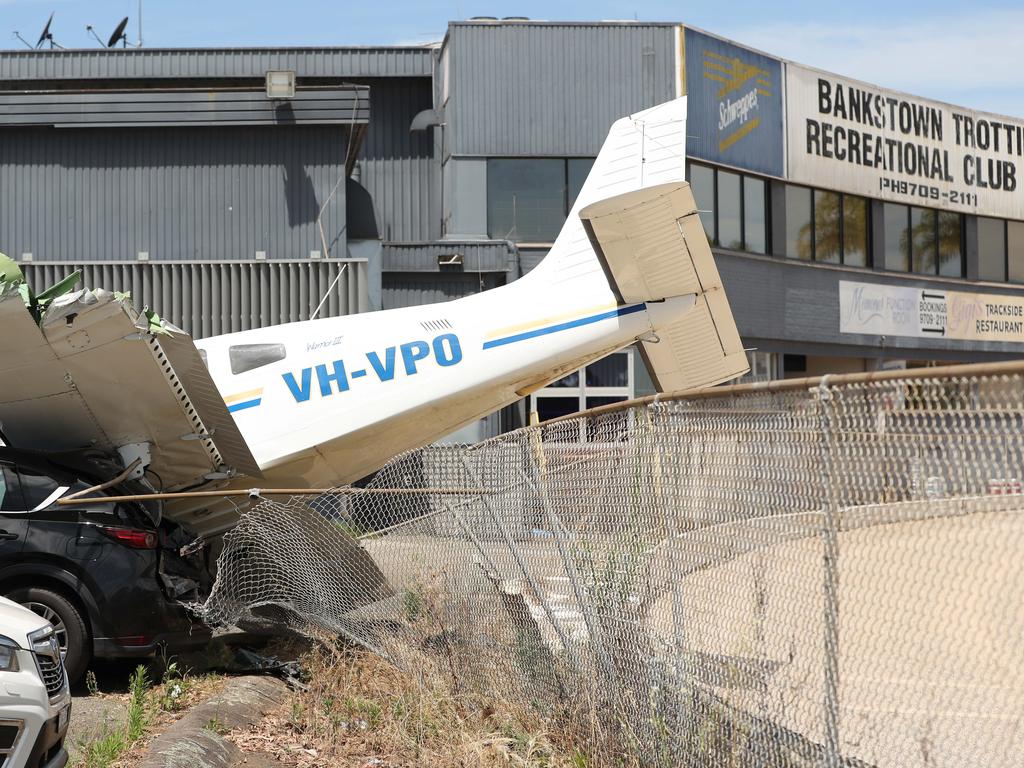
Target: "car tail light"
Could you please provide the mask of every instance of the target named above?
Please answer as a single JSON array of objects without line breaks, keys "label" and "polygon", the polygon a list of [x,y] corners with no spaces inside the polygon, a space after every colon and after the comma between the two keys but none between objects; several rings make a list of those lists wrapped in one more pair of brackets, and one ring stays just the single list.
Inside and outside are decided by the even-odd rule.
[{"label": "car tail light", "polygon": [[140,549],[155,549],[157,545],[157,537],[155,533],[151,531],[124,528],[110,527],[100,527],[101,531],[110,538],[131,548]]}]

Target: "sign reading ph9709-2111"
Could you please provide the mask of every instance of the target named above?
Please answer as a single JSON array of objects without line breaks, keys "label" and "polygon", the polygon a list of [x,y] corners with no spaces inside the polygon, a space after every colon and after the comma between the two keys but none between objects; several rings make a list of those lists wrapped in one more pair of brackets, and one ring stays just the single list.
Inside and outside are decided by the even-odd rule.
[{"label": "sign reading ph9709-2111", "polygon": [[1021,161],[1024,156],[1024,123],[906,95],[796,65],[786,64],[788,178],[794,181],[906,203],[1024,219]]}]

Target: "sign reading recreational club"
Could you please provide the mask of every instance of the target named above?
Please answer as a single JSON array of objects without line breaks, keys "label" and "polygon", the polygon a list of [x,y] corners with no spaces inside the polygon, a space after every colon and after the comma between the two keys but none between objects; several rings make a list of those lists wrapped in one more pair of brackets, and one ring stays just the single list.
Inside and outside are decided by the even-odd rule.
[{"label": "sign reading recreational club", "polygon": [[943,337],[962,340],[1008,342],[1024,342],[1024,297],[908,287],[846,281],[840,281],[840,329],[842,333],[882,336],[929,337]]},{"label": "sign reading recreational club", "polygon": [[786,64],[788,176],[791,180],[894,201],[1019,219],[1024,218],[1024,174],[1021,163],[1024,158],[1024,122],[980,113],[883,89],[792,64]]}]

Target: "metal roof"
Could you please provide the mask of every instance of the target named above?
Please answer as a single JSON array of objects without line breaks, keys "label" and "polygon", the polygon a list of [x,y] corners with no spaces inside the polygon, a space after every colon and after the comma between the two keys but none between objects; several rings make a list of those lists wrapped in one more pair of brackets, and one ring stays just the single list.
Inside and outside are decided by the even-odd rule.
[{"label": "metal roof", "polygon": [[253,48],[173,48],[41,50],[0,51],[0,81],[75,80],[152,78],[168,79],[263,78],[267,70],[294,70],[299,78],[322,77],[431,77],[433,69],[433,46],[389,47]]}]

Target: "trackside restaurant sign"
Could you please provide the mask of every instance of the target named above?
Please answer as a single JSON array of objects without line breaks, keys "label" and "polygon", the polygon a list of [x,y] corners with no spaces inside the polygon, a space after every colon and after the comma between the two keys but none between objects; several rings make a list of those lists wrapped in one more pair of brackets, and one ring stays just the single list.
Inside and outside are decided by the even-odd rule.
[{"label": "trackside restaurant sign", "polygon": [[881,336],[901,336],[923,338],[948,338],[960,340],[1004,342],[1024,342],[1024,297],[884,285],[840,280],[840,332]]},{"label": "trackside restaurant sign", "polygon": [[1024,122],[917,98],[792,64],[786,64],[788,178],[793,181],[899,202],[1024,220]]}]

